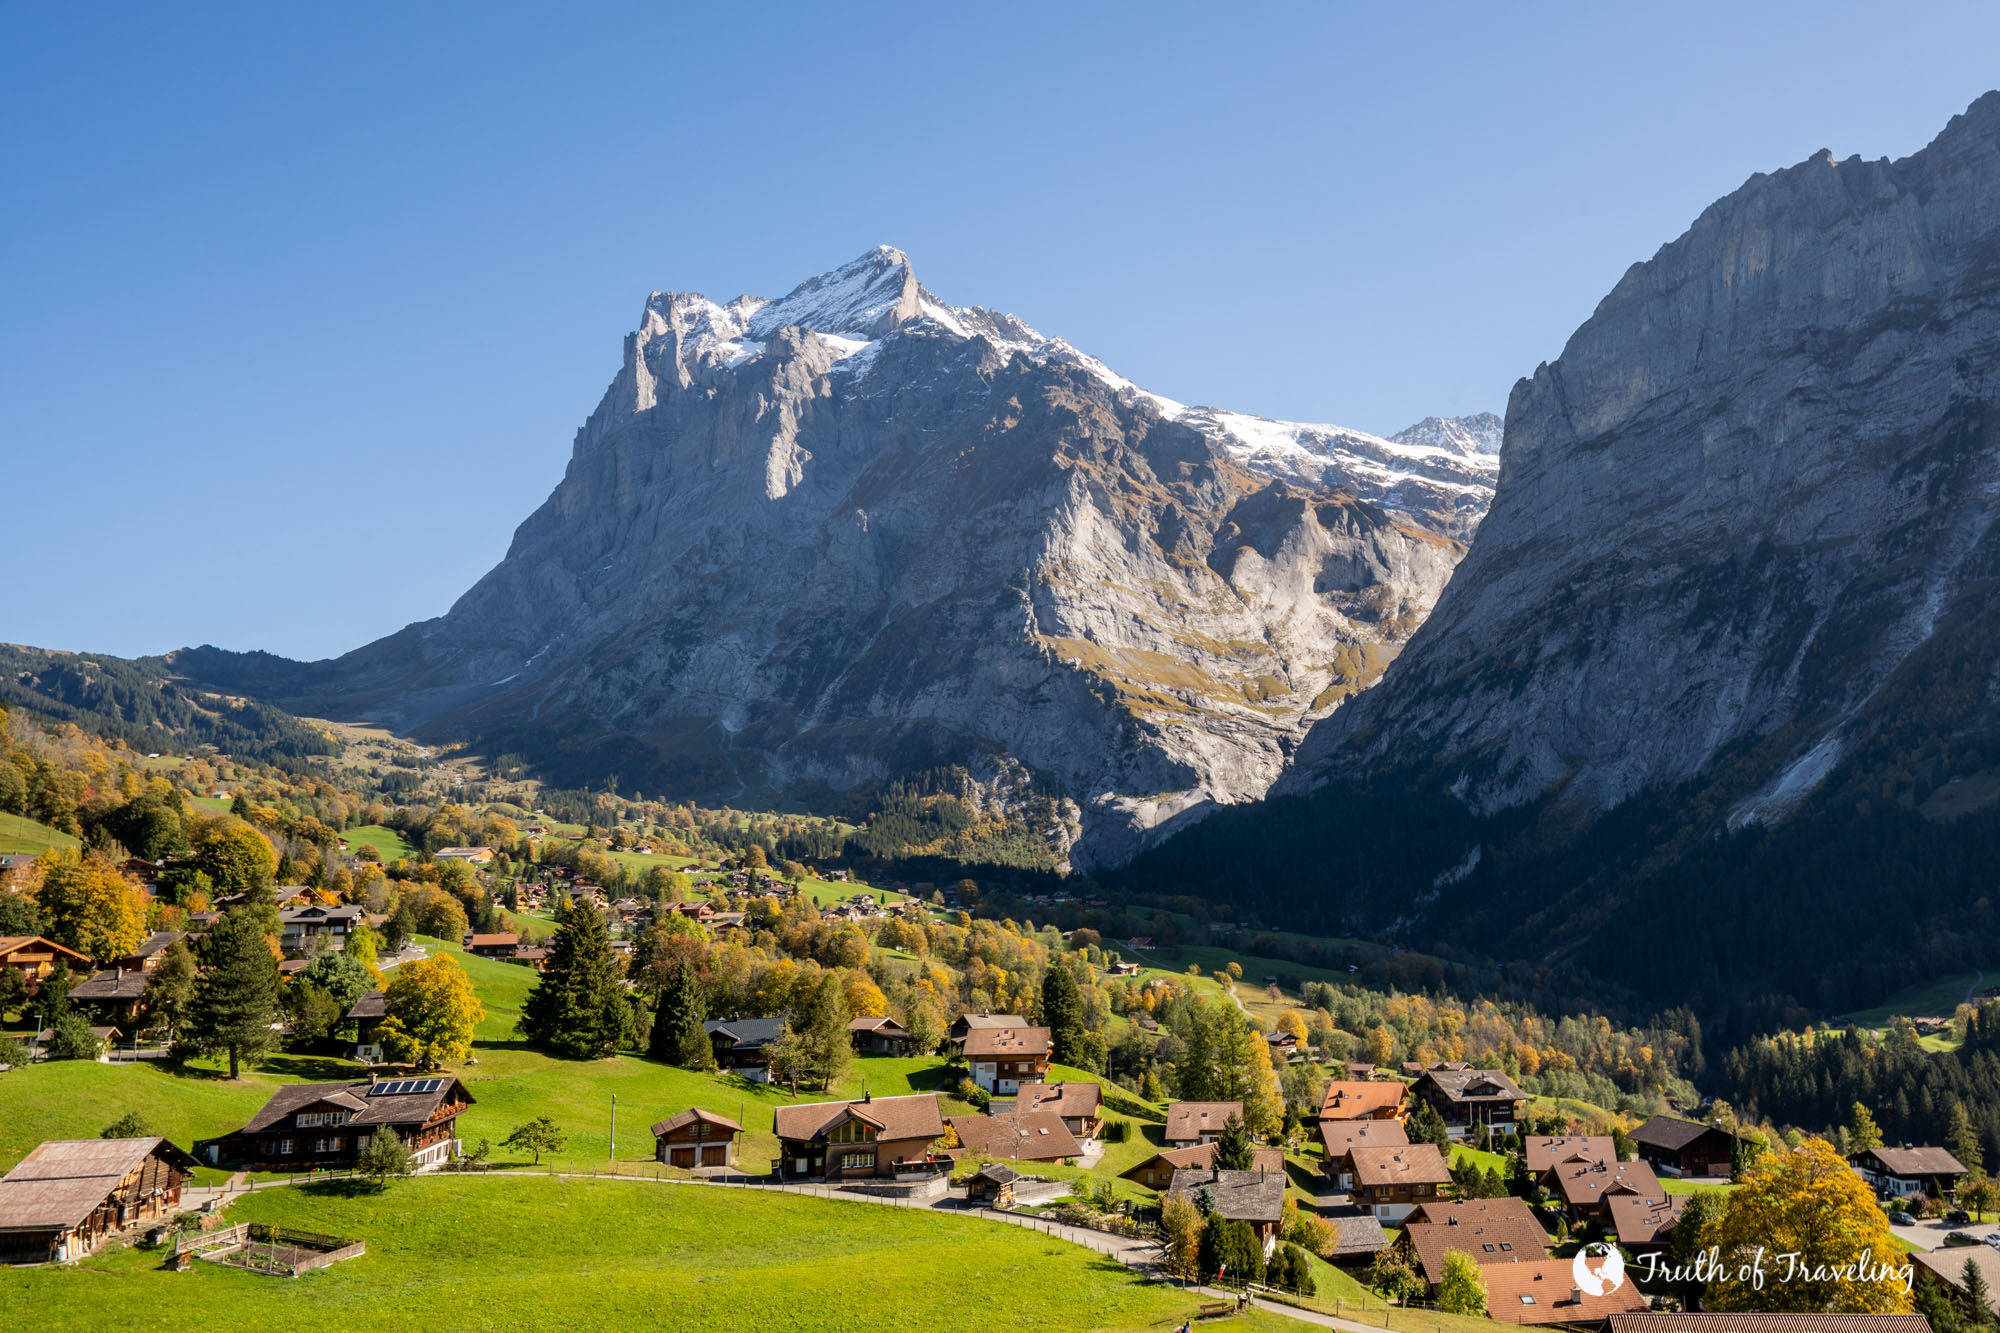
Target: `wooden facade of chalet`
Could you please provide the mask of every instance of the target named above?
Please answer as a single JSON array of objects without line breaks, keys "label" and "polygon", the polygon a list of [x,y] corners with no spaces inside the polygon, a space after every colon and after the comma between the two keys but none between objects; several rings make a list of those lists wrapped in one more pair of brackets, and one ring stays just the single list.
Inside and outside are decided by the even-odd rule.
[{"label": "wooden facade of chalet", "polygon": [[460,1081],[449,1074],[344,1083],[295,1084],[281,1087],[251,1121],[238,1131],[196,1144],[196,1155],[210,1164],[269,1171],[351,1170],[362,1148],[379,1132],[392,1131],[404,1142],[418,1171],[438,1167],[457,1155],[456,1120],[475,1100]]},{"label": "wooden facade of chalet", "polygon": [[1417,1207],[1443,1198],[1451,1179],[1443,1157],[1435,1146],[1424,1143],[1401,1146],[1363,1147],[1351,1149],[1349,1155],[1354,1183],[1351,1192],[1354,1202],[1368,1209],[1380,1221],[1393,1224],[1402,1221]]},{"label": "wooden facade of chalet", "polygon": [[780,1157],[773,1165],[780,1178],[837,1181],[893,1178],[900,1175],[929,1173],[948,1168],[950,1159],[932,1150],[945,1128],[936,1093],[779,1106],[774,1110],[774,1130],[780,1142]]},{"label": "wooden facade of chalet", "polygon": [[916,1039],[904,1026],[894,1019],[886,1016],[866,1016],[853,1018],[848,1025],[853,1048],[858,1052],[902,1056],[914,1055],[916,1050]]},{"label": "wooden facade of chalet", "polygon": [[125,1228],[173,1216],[177,1211],[185,1178],[198,1164],[195,1158],[163,1139],[149,1137],[45,1142],[35,1148],[0,1181],[0,1263],[66,1262],[90,1254],[104,1237]]},{"label": "wooden facade of chalet", "polygon": [[710,1038],[717,1067],[737,1074],[753,1082],[768,1082],[770,1078],[770,1047],[782,1033],[785,1020],[782,1016],[741,1019],[707,1020],[703,1025]]},{"label": "wooden facade of chalet", "polygon": [[744,1130],[737,1122],[700,1108],[691,1108],[650,1127],[656,1139],[656,1160],[667,1165],[684,1169],[725,1168],[735,1165],[735,1139]]},{"label": "wooden facade of chalet", "polygon": [[965,1036],[962,1048],[973,1081],[987,1092],[1003,1096],[1015,1094],[1024,1083],[1042,1082],[1051,1064],[1051,1032],[1047,1027],[974,1028]]},{"label": "wooden facade of chalet", "polygon": [[40,981],[61,961],[73,970],[89,968],[92,961],[85,955],[40,936],[0,936],[0,966],[18,971],[23,975],[31,995],[39,986]]},{"label": "wooden facade of chalet", "polygon": [[1637,1155],[1661,1174],[1679,1177],[1726,1177],[1732,1173],[1735,1142],[1733,1137],[1721,1127],[1656,1114],[1631,1132]]},{"label": "wooden facade of chalet", "polygon": [[1423,1071],[1409,1089],[1412,1102],[1427,1101],[1437,1110],[1453,1138],[1469,1138],[1480,1125],[1511,1132],[1518,1119],[1527,1094],[1500,1070],[1461,1068],[1442,1065]]},{"label": "wooden facade of chalet", "polygon": [[1883,1196],[1923,1193],[1936,1197],[1949,1196],[1955,1189],[1967,1170],[1946,1148],[1930,1146],[1884,1147],[1861,1151],[1850,1156],[1850,1165]]}]

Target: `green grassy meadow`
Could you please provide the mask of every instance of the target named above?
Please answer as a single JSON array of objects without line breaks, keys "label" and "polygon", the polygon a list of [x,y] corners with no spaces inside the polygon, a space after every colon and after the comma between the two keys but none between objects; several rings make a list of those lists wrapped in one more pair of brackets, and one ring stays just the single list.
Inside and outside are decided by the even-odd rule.
[{"label": "green grassy meadow", "polygon": [[39,854],[53,848],[74,849],[81,845],[77,838],[22,816],[0,812],[0,854]]},{"label": "green grassy meadow", "polygon": [[378,825],[366,825],[347,829],[340,836],[346,839],[351,850],[358,852],[363,845],[373,847],[384,862],[415,857],[418,851],[394,830]]},{"label": "green grassy meadow", "polygon": [[[365,1239],[368,1254],[289,1281],[201,1264],[185,1275],[162,1271],[159,1253],[129,1248],[106,1251],[71,1267],[13,1271],[0,1286],[0,1325],[41,1329],[293,1327],[401,1329],[577,1328],[927,1330],[963,1324],[968,1309],[1005,1308],[1007,1326],[1117,1331],[1169,1328],[1194,1311],[1200,1299],[1144,1280],[1108,1258],[1022,1229],[935,1213],[774,1194],[633,1182],[490,1176],[399,1181],[381,1195],[350,1191],[348,1182],[259,1191],[231,1206],[231,1221],[259,1221]],[[1258,1331],[1292,1326],[1271,1315],[1225,1325]]]}]

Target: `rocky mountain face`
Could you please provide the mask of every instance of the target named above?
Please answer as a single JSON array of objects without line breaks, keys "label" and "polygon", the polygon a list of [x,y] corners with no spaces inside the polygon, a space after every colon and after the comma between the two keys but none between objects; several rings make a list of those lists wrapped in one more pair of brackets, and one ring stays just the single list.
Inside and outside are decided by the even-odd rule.
[{"label": "rocky mountain face", "polygon": [[[1298,791],[1360,767],[1421,763],[1475,812],[1493,812],[1550,794],[1571,810],[1601,811],[1642,792],[1701,780],[1733,825],[1778,821],[1883,732],[1892,698],[1908,704],[1907,682],[1970,644],[2000,559],[2000,94],[1988,94],[1917,154],[1899,161],[1836,160],[1828,153],[1749,182],[1705,211],[1685,234],[1628,272],[1561,352],[1513,390],[1497,494],[1470,555],[1382,687],[1315,728],[1286,787]],[[1950,706],[1953,730],[1989,726],[2000,686],[1993,657]],[[1443,449],[1454,429],[1423,424],[1397,438]]]},{"label": "rocky mountain face", "polygon": [[187,662],[207,678],[256,678],[301,710],[372,719],[541,761],[558,780],[600,782],[615,773],[623,790],[717,798],[841,791],[943,763],[963,764],[998,788],[1059,795],[1069,815],[1048,833],[1082,865],[1119,859],[1190,808],[1262,795],[1308,726],[1372,683],[1430,611],[1484,514],[1497,468],[1491,418],[1426,422],[1398,440],[1182,405],[1145,392],[1086,355],[1006,314],[945,305],[919,285],[904,255],[884,246],[772,300],[657,292],[648,300],[612,385],[577,435],[564,480],[519,530],[505,559],[443,615],[327,663],[293,669],[196,650]]}]

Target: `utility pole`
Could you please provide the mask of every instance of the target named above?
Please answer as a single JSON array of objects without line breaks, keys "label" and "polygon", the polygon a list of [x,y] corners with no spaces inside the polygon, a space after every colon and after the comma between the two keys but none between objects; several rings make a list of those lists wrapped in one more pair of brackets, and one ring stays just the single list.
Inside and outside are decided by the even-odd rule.
[{"label": "utility pole", "polygon": [[609,1160],[615,1162],[615,1145],[616,1123],[617,1095],[612,1094]]}]

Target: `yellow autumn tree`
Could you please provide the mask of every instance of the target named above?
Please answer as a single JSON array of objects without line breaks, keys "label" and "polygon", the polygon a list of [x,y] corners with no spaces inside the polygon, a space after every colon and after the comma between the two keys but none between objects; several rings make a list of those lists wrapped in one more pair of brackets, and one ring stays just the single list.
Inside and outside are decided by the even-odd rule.
[{"label": "yellow autumn tree", "polygon": [[105,964],[132,953],[146,937],[146,899],[143,891],[124,878],[108,860],[95,854],[84,856],[73,850],[57,850],[37,859],[42,881],[35,897],[48,923],[49,938]]},{"label": "yellow autumn tree", "polygon": [[1277,1030],[1290,1035],[1303,1044],[1308,1038],[1308,1027],[1302,1014],[1297,1009],[1287,1009],[1279,1017],[1276,1024]]},{"label": "yellow autumn tree", "polygon": [[843,991],[851,1013],[855,1017],[880,1017],[887,1014],[887,1002],[883,993],[866,971],[850,970],[845,973],[843,981]]},{"label": "yellow autumn tree", "polygon": [[[1769,1153],[1748,1169],[1715,1229],[1714,1242],[1727,1278],[1709,1286],[1708,1308],[1724,1311],[1863,1313],[1909,1313],[1912,1307],[1901,1276],[1908,1260],[1897,1245],[1873,1193],[1830,1143],[1809,1136],[1797,1148]],[[1743,1276],[1745,1265],[1754,1264],[1762,1250],[1763,1289]]]},{"label": "yellow autumn tree", "polygon": [[450,956],[442,955],[403,963],[395,969],[384,990],[385,1018],[376,1031],[390,1059],[429,1070],[445,1063],[462,1061],[470,1054],[475,1025],[486,1015],[464,971]]}]

